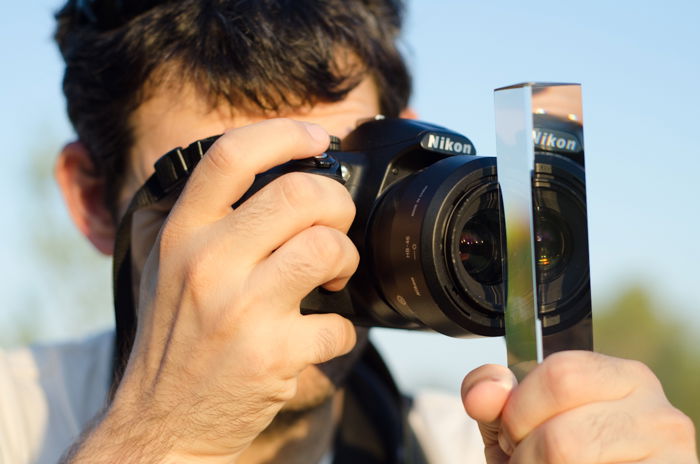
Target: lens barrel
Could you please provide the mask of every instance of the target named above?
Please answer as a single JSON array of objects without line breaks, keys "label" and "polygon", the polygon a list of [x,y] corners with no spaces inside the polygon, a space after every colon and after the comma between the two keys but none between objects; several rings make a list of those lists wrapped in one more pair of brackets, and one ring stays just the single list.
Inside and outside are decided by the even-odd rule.
[{"label": "lens barrel", "polygon": [[[359,126],[342,141],[340,150],[328,153],[340,163],[342,179],[357,206],[357,215],[348,233],[361,255],[360,265],[345,290],[339,292],[313,291],[302,300],[302,314],[335,312],[359,325],[419,330],[432,330],[456,337],[503,335],[507,269],[504,213],[495,157],[477,156],[471,141],[462,135],[428,123],[398,119],[368,121]],[[537,299],[544,335],[554,333],[578,322],[590,314],[590,278],[586,259],[588,254],[584,170],[579,163],[558,153],[535,151],[535,171],[533,177],[533,217],[539,232],[532,244],[536,259],[534,276],[537,280]]]},{"label": "lens barrel", "polygon": [[[504,225],[494,157],[459,156],[444,159],[399,181],[380,198],[371,216],[364,241],[375,284],[386,303],[404,318],[451,336],[480,335],[492,336],[503,334],[505,242],[503,238]],[[534,180],[534,203],[540,232],[534,244],[537,262],[536,273],[545,333],[554,332],[578,321],[586,311],[586,300],[590,299],[588,269],[575,266],[581,256],[587,256],[585,194],[582,168],[558,155],[538,155]]]},{"label": "lens barrel", "polygon": [[[452,336],[463,336],[471,334],[495,336],[503,332],[502,307],[502,284],[497,277],[501,264],[491,224],[493,216],[499,217],[498,191],[495,157],[458,156],[444,159],[398,182],[381,197],[370,219],[366,241],[372,271],[380,293],[391,307],[404,317],[418,322],[424,326]],[[464,243],[465,231],[484,234],[479,238],[485,243]],[[463,252],[475,251],[475,255],[463,258]],[[469,224],[471,213],[478,217]]]},{"label": "lens barrel", "polygon": [[535,174],[533,191],[535,212],[534,217],[539,233],[535,238],[536,273],[540,316],[542,321],[543,333],[547,335],[571,326],[586,316],[590,309],[590,276],[588,264],[587,216],[584,171],[581,166],[561,156],[540,154],[536,156]]}]

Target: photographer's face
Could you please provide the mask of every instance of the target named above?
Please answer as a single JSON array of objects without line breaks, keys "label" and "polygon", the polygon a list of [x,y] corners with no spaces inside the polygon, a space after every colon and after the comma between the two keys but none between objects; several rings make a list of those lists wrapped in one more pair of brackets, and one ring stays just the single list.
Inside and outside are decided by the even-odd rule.
[{"label": "photographer's face", "polygon": [[[215,109],[189,85],[177,86],[165,86],[155,89],[153,96],[135,111],[131,120],[134,136],[134,144],[131,151],[123,187],[119,197],[119,210],[122,215],[132,196],[153,172],[153,164],[158,158],[171,149],[178,146],[186,146],[196,140],[259,121],[266,118],[259,115],[238,113],[227,105],[221,105]],[[342,138],[355,128],[358,121],[375,116],[379,111],[377,90],[371,80],[366,79],[342,101],[317,105],[307,110],[284,113],[279,116],[317,123],[325,128],[329,133]],[[358,338],[358,344],[353,353],[325,364],[319,368],[314,366],[308,368],[299,376],[299,387],[295,398],[287,404],[287,409],[302,410],[320,404],[333,393],[334,387],[353,363],[355,354],[366,340],[366,330]],[[139,275],[169,206],[165,205],[135,216],[132,235],[133,261]]]},{"label": "photographer's face", "polygon": [[[123,187],[118,200],[120,215],[124,212],[133,194],[153,172],[153,164],[161,156],[173,148],[188,145],[196,140],[222,133],[226,130],[243,126],[266,119],[268,116],[239,112],[225,103],[213,109],[207,100],[197,93],[193,86],[185,84],[164,86],[155,89],[151,98],[135,110],[130,121],[133,132],[134,142],[129,158]],[[380,113],[376,87],[370,79],[366,79],[352,90],[344,100],[334,103],[322,103],[308,109],[284,112],[277,116],[312,122],[321,125],[331,134],[342,138],[355,128],[358,121],[373,117]]]}]

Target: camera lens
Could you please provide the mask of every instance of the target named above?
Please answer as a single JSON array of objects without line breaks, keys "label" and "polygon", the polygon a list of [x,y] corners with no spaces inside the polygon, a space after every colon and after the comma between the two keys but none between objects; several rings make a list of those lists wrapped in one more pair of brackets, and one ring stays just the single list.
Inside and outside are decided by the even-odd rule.
[{"label": "camera lens", "polygon": [[443,333],[456,336],[474,334],[495,336],[503,333],[502,309],[503,305],[500,198],[494,158],[486,157],[450,156],[399,181],[381,197],[372,213],[366,237],[372,269],[373,282],[391,308],[402,317]]},{"label": "camera lens", "polygon": [[534,201],[536,212],[534,219],[538,233],[535,239],[535,249],[537,264],[538,299],[545,333],[550,333],[579,320],[588,312],[590,297],[590,278],[587,265],[588,253],[586,210],[586,203],[583,172],[581,168],[555,155],[537,155],[536,160],[536,172],[534,182]]},{"label": "camera lens", "polygon": [[476,215],[469,219],[462,230],[458,243],[459,255],[462,265],[468,274],[480,283],[489,284],[497,282],[501,279],[500,244],[498,217],[498,210],[480,210]]},{"label": "camera lens", "polygon": [[499,313],[502,311],[503,295],[501,228],[500,199],[497,183],[483,178],[479,182],[467,187],[451,206],[445,205],[449,215],[443,237],[446,267],[451,280],[455,285],[459,305],[465,302],[482,310]]},{"label": "camera lens", "polygon": [[488,231],[485,226],[475,219],[469,223],[462,232],[459,243],[460,258],[463,266],[469,274],[474,275],[486,269],[491,261],[492,254],[492,246],[491,242],[488,238]]},{"label": "camera lens", "polygon": [[[370,264],[367,283],[373,285],[396,316],[381,313],[386,325],[401,326],[403,320],[450,335],[463,336],[467,334],[502,335],[506,280],[503,272],[506,248],[504,237],[505,225],[494,158],[453,157],[443,159],[398,181],[379,199],[371,214],[366,234],[362,239],[367,247]],[[537,158],[534,180],[533,203],[536,209],[534,217],[538,232],[534,245],[538,297],[545,331],[552,331],[578,320],[585,311],[589,278],[587,267],[576,265],[587,257],[585,192],[582,188],[582,171],[570,162],[549,155]],[[375,305],[372,310],[379,314],[382,305]]]},{"label": "camera lens", "polygon": [[560,270],[564,261],[565,251],[565,245],[571,241],[566,237],[570,236],[566,229],[567,229],[560,216],[558,217],[552,212],[548,211],[544,212],[538,211],[536,220],[538,224],[538,228],[535,240],[536,263],[538,272],[551,274],[555,271]]},{"label": "camera lens", "polygon": [[[502,282],[501,244],[498,209],[492,208],[478,211],[475,215],[468,220],[462,231],[458,242],[459,258],[464,269],[472,278],[481,284],[490,285]],[[538,230],[535,240],[535,250],[537,270],[542,281],[551,280],[564,270],[569,260],[568,248],[571,241],[571,235],[560,213],[550,210],[541,211],[541,207],[537,215]]]}]

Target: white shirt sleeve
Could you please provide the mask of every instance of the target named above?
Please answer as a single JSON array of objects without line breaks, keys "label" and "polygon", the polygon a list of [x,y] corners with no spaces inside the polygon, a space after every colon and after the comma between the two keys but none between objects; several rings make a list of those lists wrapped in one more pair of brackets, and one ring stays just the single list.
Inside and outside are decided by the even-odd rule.
[{"label": "white shirt sleeve", "polygon": [[[114,334],[110,332],[75,343],[24,348],[11,351],[0,350],[0,464],[55,464],[88,424],[104,407],[109,387]],[[409,420],[430,462],[437,464],[484,464],[483,446],[477,425],[465,414],[459,397],[437,392],[426,391],[416,395]],[[325,459],[332,460],[332,452]]]},{"label": "white shirt sleeve", "polygon": [[0,352],[0,464],[49,463],[54,464],[92,419],[104,406],[109,384],[113,336],[110,332],[75,343],[38,346]]},{"label": "white shirt sleeve", "polygon": [[476,422],[467,416],[459,397],[436,391],[423,391],[415,395],[413,406],[409,414],[409,421],[418,439],[429,462],[437,464],[486,464],[483,442]]}]

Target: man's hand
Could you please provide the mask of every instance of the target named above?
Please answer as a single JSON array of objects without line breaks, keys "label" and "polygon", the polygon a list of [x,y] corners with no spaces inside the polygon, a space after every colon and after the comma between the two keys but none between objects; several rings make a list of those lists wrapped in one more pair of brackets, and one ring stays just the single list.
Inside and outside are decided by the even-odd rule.
[{"label": "man's hand", "polygon": [[639,362],[613,358],[590,352],[571,351],[552,354],[518,385],[509,370],[502,366],[486,365],[471,372],[463,381],[462,396],[466,412],[480,424],[488,464],[654,463],[663,464],[697,464],[694,427],[690,419],[672,406],[666,398],[658,380],[648,368]]},{"label": "man's hand", "polygon": [[346,233],[354,218],[354,202],[339,182],[319,175],[291,173],[274,180],[233,211],[230,207],[250,188],[255,175],[290,160],[321,154],[329,144],[328,134],[319,126],[277,118],[227,132],[211,148],[195,170],[161,230],[142,273],[137,337],[127,368],[110,409],[78,453],[90,462],[103,462],[87,450],[92,442],[108,462],[233,462],[270,423],[282,406],[296,394],[298,374],[309,365],[322,363],[349,352],[356,342],[353,323],[335,314],[301,316],[299,309],[300,300],[318,285],[333,290],[341,290],[357,267],[359,255]]}]

